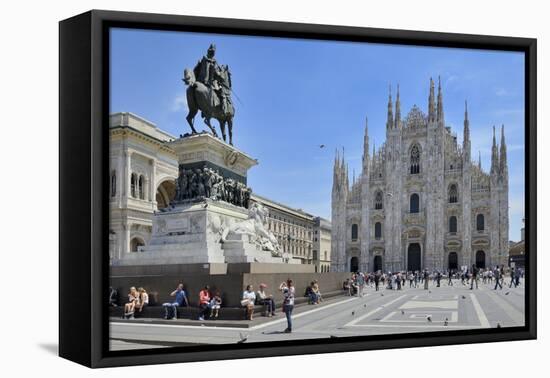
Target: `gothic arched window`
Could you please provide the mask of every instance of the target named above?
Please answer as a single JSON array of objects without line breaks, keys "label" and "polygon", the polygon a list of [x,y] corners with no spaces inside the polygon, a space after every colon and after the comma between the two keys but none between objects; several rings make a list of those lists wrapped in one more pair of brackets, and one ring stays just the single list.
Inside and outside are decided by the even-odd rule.
[{"label": "gothic arched window", "polygon": [[484,216],[483,214],[478,214],[476,218],[476,227],[477,231],[484,231],[485,227]]},{"label": "gothic arched window", "polygon": [[413,193],[410,197],[410,213],[418,213],[419,211],[419,195],[415,193]]},{"label": "gothic arched window", "polygon": [[420,147],[416,144],[412,146],[410,154],[410,173],[412,174],[416,174],[420,173]]},{"label": "gothic arched window", "polygon": [[458,201],[458,192],[457,185],[455,184],[451,184],[449,188],[448,195],[449,193],[449,203],[457,203]]},{"label": "gothic arched window", "polygon": [[457,231],[457,217],[455,216],[451,216],[449,219],[449,232],[454,233],[458,232]]},{"label": "gothic arched window", "polygon": [[132,197],[136,198],[137,182],[137,175],[134,173],[132,173],[131,176],[131,197]]},{"label": "gothic arched window", "polygon": [[375,209],[380,210],[378,209],[383,209],[383,195],[381,191],[377,191],[375,195]]},{"label": "gothic arched window", "polygon": [[115,197],[116,195],[116,171],[113,170],[111,173],[111,197]]},{"label": "gothic arched window", "polygon": [[375,225],[374,231],[375,237],[377,240],[381,238],[382,236],[382,226],[380,222],[376,222]]},{"label": "gothic arched window", "polygon": [[353,224],[351,228],[351,239],[353,240],[357,240],[358,236],[358,226],[357,224]]}]

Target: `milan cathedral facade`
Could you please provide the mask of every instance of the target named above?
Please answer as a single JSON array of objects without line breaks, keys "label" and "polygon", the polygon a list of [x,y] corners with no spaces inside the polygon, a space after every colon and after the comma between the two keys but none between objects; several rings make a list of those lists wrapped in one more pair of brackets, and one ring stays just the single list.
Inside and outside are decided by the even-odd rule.
[{"label": "milan cathedral facade", "polygon": [[486,267],[508,263],[508,171],[506,145],[502,126],[500,138],[500,148],[497,144],[494,126],[490,172],[483,172],[480,161],[474,164],[471,155],[470,129],[467,105],[465,109],[462,145],[458,144],[456,135],[445,125],[443,95],[440,82],[436,99],[433,79],[430,84],[427,116],[415,105],[402,120],[398,87],[394,106],[390,90],[388,105],[385,143],[370,154],[368,129],[365,125],[362,171],[358,178],[349,182],[347,165],[343,155],[336,154],[334,164],[332,198],[332,232],[331,271],[373,271],[458,270],[466,266]]}]

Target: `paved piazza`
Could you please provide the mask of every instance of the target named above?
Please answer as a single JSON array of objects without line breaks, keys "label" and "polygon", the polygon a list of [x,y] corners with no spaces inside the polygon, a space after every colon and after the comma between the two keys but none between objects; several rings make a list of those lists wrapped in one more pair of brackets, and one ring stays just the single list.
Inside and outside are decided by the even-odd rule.
[{"label": "paved piazza", "polygon": [[282,333],[286,325],[286,319],[279,309],[276,318],[266,318],[258,317],[250,328],[239,328],[225,325],[216,327],[193,325],[135,323],[111,321],[111,344],[112,350],[175,346],[179,345],[236,343],[243,337],[247,337],[246,342],[260,342],[282,340],[354,336],[483,328],[520,326],[524,325],[524,311],[525,297],[523,287],[511,288],[504,286],[503,290],[493,291],[494,285],[480,283],[478,290],[469,290],[469,286],[463,286],[459,280],[455,280],[453,287],[442,281],[440,289],[432,285],[428,291],[420,288],[406,288],[400,291],[381,289],[377,292],[369,286],[363,298],[345,296],[332,298],[317,306],[303,305],[295,308],[293,319],[293,334]]}]

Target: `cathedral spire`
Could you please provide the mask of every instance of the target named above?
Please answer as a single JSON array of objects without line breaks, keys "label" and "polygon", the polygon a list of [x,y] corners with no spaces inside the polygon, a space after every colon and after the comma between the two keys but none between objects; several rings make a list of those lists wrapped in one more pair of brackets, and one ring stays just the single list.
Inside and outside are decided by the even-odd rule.
[{"label": "cathedral spire", "polygon": [[437,121],[441,123],[444,127],[444,120],[443,99],[443,95],[441,85],[441,79],[439,75],[438,80],[438,89],[437,110]]},{"label": "cathedral spire", "polygon": [[392,128],[394,123],[393,114],[393,107],[391,91],[391,84],[389,87],[388,112],[387,110],[387,129],[391,129]]},{"label": "cathedral spire", "polygon": [[491,166],[491,175],[495,175],[498,173],[499,167],[499,161],[498,150],[496,142],[496,137],[495,126],[493,126],[493,138],[492,145]]},{"label": "cathedral spire", "polygon": [[464,124],[464,141],[468,140],[469,142],[470,136],[469,122],[468,111],[468,106],[467,101],[465,101],[465,105]]},{"label": "cathedral spire", "polygon": [[430,78],[430,88],[429,101],[428,110],[429,112],[428,117],[428,121],[431,122],[435,121],[435,107],[434,100],[435,102],[434,93],[434,83],[432,78]]},{"label": "cathedral spire", "polygon": [[399,83],[397,86],[396,100],[395,111],[395,127],[396,129],[400,128],[401,124],[401,111],[400,96]]},{"label": "cathedral spire", "polygon": [[369,146],[368,125],[368,117],[366,117],[365,120],[364,140],[363,153],[363,173],[367,172],[368,167],[369,153]]},{"label": "cathedral spire", "polygon": [[468,112],[467,101],[465,101],[464,125],[463,134],[463,145],[464,159],[464,163],[469,164],[470,164],[471,160],[471,149],[470,134],[469,121]]},{"label": "cathedral spire", "polygon": [[507,179],[508,175],[507,158],[507,151],[504,133],[504,125],[502,125],[501,130],[501,136],[500,153],[500,157],[499,161],[500,165],[499,169],[501,177]]}]

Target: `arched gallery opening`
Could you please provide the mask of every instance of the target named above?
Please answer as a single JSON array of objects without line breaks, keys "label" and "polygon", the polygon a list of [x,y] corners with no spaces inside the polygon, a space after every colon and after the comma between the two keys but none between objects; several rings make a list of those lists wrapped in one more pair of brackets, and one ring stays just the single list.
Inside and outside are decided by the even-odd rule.
[{"label": "arched gallery opening", "polygon": [[157,209],[161,209],[166,208],[175,197],[175,192],[176,188],[173,180],[166,180],[161,183],[158,187],[156,193]]},{"label": "arched gallery opening", "polygon": [[145,245],[144,241],[140,238],[139,237],[135,237],[131,239],[130,244],[130,251],[133,252],[138,252],[139,248],[145,246]]}]

